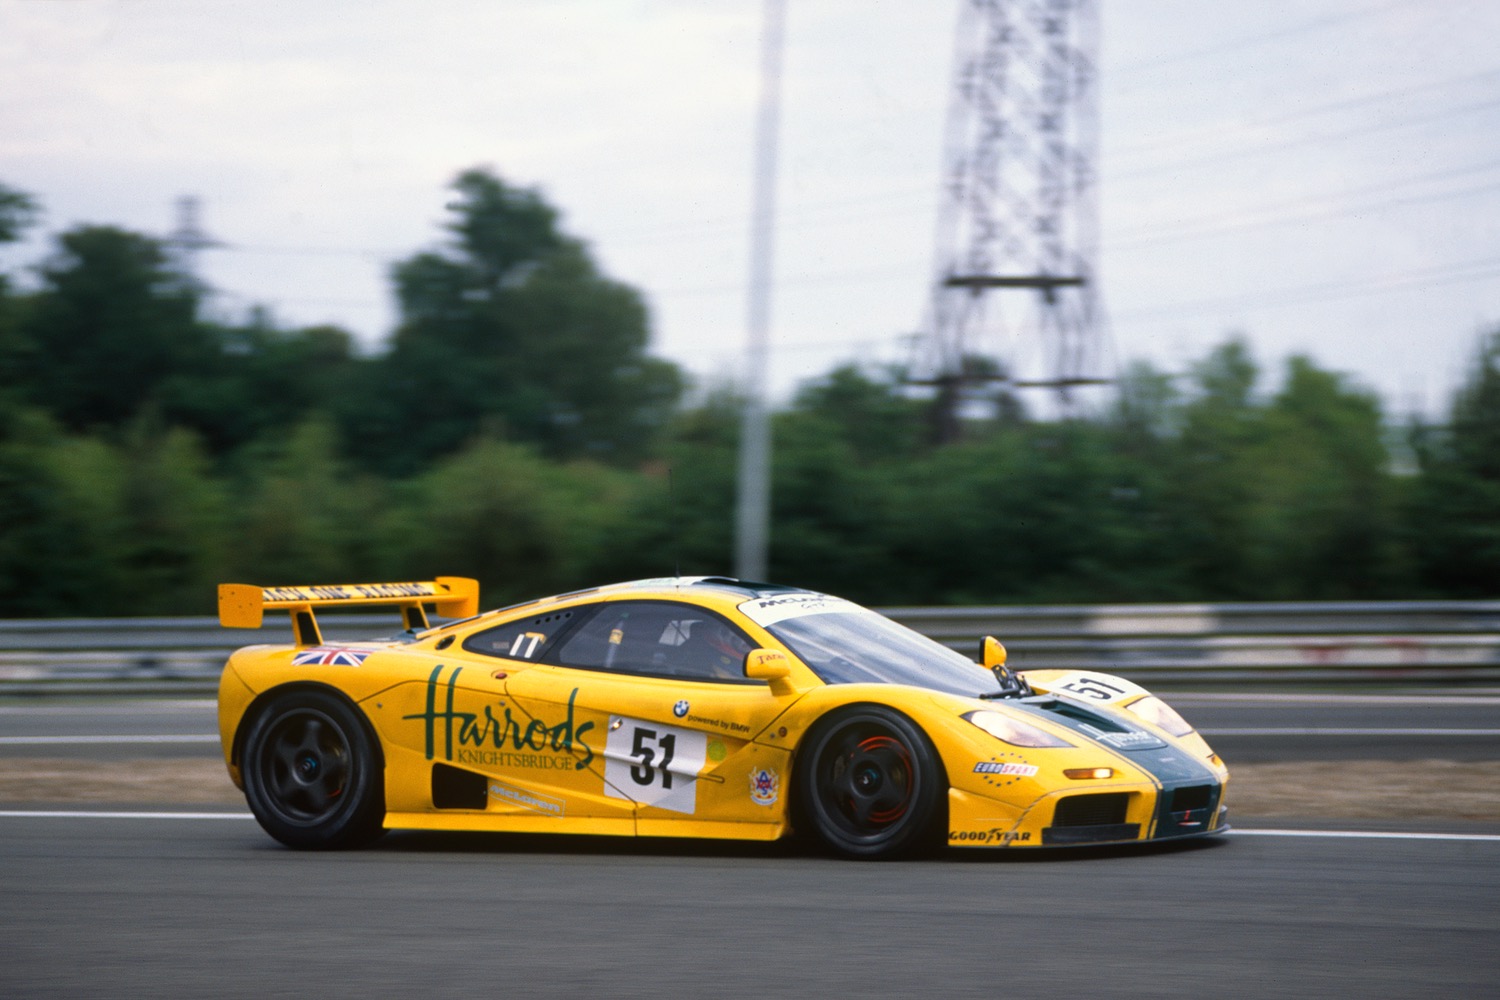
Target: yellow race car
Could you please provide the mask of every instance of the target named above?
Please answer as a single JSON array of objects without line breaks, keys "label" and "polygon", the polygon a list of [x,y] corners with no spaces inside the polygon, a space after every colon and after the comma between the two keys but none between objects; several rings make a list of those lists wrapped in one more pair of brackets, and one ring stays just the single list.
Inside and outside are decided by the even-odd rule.
[{"label": "yellow race car", "polygon": [[[220,620],[226,626],[259,627],[266,608],[290,612],[296,644],[246,647],[231,655],[219,683],[219,724],[228,771],[267,833],[297,848],[354,848],[393,828],[772,840],[800,833],[845,856],[884,858],[947,844],[965,847],[1038,847],[1154,841],[1226,830],[1226,768],[1201,737],[1164,702],[1128,680],[1092,671],[1008,669],[1002,644],[986,638],[978,663],[865,607],[817,592],[710,577],[643,580],[545,598],[479,615],[477,582],[452,577],[417,583],[275,587],[226,584],[219,591]],[[378,642],[324,642],[316,616],[324,607],[382,605],[400,610],[404,632]],[[454,621],[429,627],[427,609]]]}]

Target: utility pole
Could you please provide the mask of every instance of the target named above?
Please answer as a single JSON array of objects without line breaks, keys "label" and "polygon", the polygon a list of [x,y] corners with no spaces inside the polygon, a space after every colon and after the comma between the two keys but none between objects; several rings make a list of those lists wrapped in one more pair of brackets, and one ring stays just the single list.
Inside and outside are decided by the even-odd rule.
[{"label": "utility pole", "polygon": [[766,581],[770,523],[771,472],[771,437],[767,392],[780,90],[785,11],[785,0],[765,0],[762,33],[761,66],[761,93],[754,148],[754,175],[751,214],[746,360],[738,480],[735,573],[741,580]]},{"label": "utility pole", "polygon": [[940,444],[957,438],[966,395],[982,382],[1051,389],[1064,416],[1077,405],[1076,388],[1109,382],[1097,287],[1097,217],[1094,162],[1097,149],[1097,0],[960,0],[954,90],[947,123],[943,193],[936,240],[936,272],[925,330],[913,368],[916,383],[934,387],[933,438]]}]

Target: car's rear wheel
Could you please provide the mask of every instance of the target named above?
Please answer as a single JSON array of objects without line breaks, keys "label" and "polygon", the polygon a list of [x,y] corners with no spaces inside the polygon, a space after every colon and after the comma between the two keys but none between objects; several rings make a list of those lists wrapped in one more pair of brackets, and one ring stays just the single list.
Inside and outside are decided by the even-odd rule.
[{"label": "car's rear wheel", "polygon": [[352,705],[337,695],[318,691],[292,691],[276,697],[256,715],[243,745],[242,772],[248,804],[265,831],[288,846],[307,849],[333,849],[363,846],[381,835],[384,812],[383,772],[375,740],[365,720]]},{"label": "car's rear wheel", "polygon": [[882,705],[857,706],[831,714],[816,725],[799,750],[795,768],[796,824],[834,851],[852,857],[877,858],[909,855],[933,848],[945,823],[946,782],[936,751],[923,731],[907,717]]}]

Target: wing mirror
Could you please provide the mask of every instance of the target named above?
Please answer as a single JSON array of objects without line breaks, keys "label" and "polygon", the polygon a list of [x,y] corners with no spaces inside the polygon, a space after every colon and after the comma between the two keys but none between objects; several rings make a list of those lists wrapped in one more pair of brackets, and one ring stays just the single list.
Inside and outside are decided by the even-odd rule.
[{"label": "wing mirror", "polygon": [[1028,696],[1033,693],[1025,680],[1006,665],[1008,654],[1003,644],[993,636],[985,636],[981,646],[981,661],[983,666],[992,672],[1000,689],[1000,696],[1008,698]]},{"label": "wing mirror", "polygon": [[788,695],[796,691],[790,680],[791,672],[791,663],[786,653],[780,651],[760,647],[747,653],[744,668],[745,677],[767,681],[773,694],[779,697]]}]

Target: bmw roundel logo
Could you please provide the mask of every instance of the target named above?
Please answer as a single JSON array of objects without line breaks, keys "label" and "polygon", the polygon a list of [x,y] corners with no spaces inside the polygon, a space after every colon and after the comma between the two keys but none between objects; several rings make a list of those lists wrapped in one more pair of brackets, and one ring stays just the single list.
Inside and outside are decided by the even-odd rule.
[{"label": "bmw roundel logo", "polygon": [[681,718],[686,716],[690,708],[688,700],[680,700],[673,706],[673,712],[676,717]]}]

